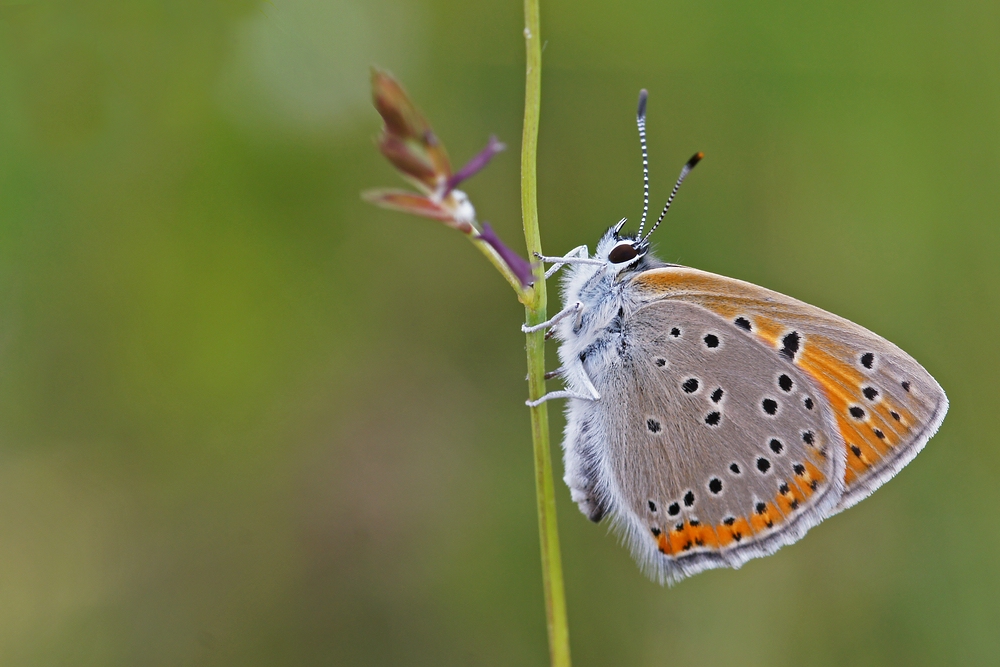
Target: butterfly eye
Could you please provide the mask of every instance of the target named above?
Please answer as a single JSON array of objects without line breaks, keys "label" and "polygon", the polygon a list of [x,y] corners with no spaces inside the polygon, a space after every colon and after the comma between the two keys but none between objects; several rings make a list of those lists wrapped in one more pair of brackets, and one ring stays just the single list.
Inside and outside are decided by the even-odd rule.
[{"label": "butterfly eye", "polygon": [[635,258],[638,254],[638,250],[630,243],[623,243],[616,246],[609,252],[608,259],[611,263],[616,264],[627,262]]}]

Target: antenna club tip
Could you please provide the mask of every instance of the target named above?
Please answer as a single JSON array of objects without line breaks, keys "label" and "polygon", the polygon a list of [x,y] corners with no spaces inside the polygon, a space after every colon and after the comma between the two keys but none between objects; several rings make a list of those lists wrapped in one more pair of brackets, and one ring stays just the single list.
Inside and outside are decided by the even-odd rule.
[{"label": "antenna club tip", "polygon": [[688,168],[692,168],[698,164],[704,157],[704,152],[698,152],[689,159],[686,165]]},{"label": "antenna club tip", "polygon": [[637,117],[641,119],[645,117],[646,113],[646,108],[648,96],[648,91],[645,89],[641,89],[639,95],[639,100],[638,104]]}]

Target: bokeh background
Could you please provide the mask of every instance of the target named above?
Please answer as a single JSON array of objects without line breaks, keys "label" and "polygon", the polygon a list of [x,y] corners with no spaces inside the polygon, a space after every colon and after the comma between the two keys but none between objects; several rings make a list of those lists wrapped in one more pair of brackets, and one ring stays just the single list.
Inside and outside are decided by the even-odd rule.
[{"label": "bokeh background", "polygon": [[[522,311],[505,283],[459,235],[431,222],[375,209],[359,201],[361,189],[400,183],[372,145],[381,123],[368,101],[368,65],[375,62],[399,75],[460,164],[496,133],[512,148],[466,186],[481,215],[521,250],[517,167],[524,80],[521,3],[438,0],[107,1],[0,0],[0,665],[545,665],[547,659],[525,394]],[[951,413],[924,453],[872,499],[814,529],[803,541],[736,571],[709,571],[668,590],[644,579],[614,537],[585,520],[557,485],[573,648],[576,665],[986,665],[1000,662],[1000,460],[995,343],[1000,303],[1000,3],[985,1],[786,3],[543,0],[544,69],[539,202],[545,248],[553,253],[594,241],[609,224],[640,212],[641,176],[633,109],[639,87],[648,87],[654,208],[663,202],[682,162],[698,149],[707,152],[655,240],[663,258],[763,284],[846,316],[890,338],[926,365],[950,394]]]}]

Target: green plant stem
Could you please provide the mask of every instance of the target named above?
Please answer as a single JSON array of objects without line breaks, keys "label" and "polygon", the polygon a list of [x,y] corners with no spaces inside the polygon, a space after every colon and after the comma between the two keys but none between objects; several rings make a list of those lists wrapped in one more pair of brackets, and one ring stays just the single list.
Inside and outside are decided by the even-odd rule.
[{"label": "green plant stem", "polygon": [[[540,537],[542,570],[551,663],[552,667],[570,667],[569,637],[564,585],[556,515],[549,434],[547,402],[530,409],[535,467],[536,495]],[[538,223],[536,187],[536,171],[537,141],[540,111],[541,61],[539,0],[524,0],[526,52],[526,87],[521,159],[521,190],[523,227],[529,258],[542,251]],[[545,394],[544,333],[540,331],[526,335],[529,394],[532,400]],[[543,265],[536,266],[534,286],[525,304],[527,324],[538,324],[546,319],[547,298]]]}]

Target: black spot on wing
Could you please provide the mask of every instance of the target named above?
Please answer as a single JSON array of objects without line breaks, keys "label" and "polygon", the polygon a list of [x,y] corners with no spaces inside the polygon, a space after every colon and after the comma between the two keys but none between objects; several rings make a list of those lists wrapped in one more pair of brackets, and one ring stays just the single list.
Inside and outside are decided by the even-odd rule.
[{"label": "black spot on wing", "polygon": [[795,356],[799,349],[801,337],[797,332],[793,331],[782,338],[782,347],[779,353],[790,360],[794,360]]}]

